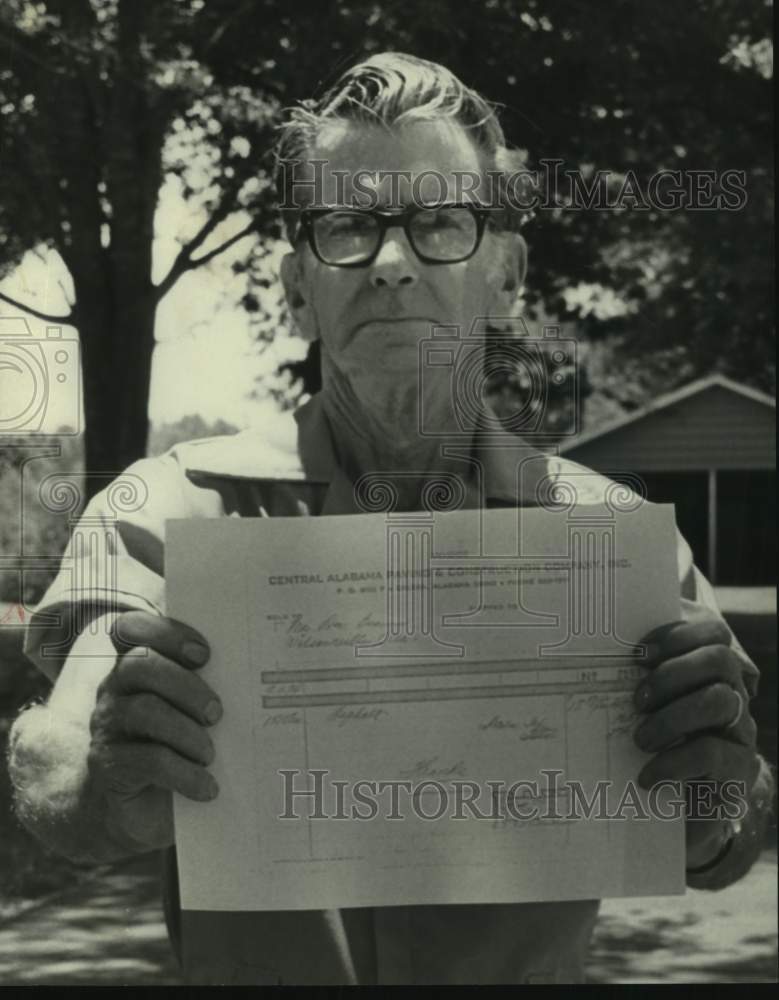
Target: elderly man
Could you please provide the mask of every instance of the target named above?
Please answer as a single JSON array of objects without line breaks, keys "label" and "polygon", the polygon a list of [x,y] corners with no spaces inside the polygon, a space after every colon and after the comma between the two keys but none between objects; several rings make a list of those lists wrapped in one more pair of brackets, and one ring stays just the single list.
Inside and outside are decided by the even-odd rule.
[{"label": "elderly man", "polygon": [[[352,485],[365,472],[397,474],[400,508],[416,509],[424,486],[444,472],[461,476],[471,507],[531,503],[533,490],[517,491],[515,469],[494,450],[480,480],[471,479],[442,444],[462,431],[447,381],[426,383],[425,418],[436,434],[419,434],[419,343],[437,323],[468,328],[475,317],[499,320],[512,314],[525,271],[525,247],[509,205],[486,204],[477,187],[465,192],[461,178],[484,176],[508,161],[503,134],[490,106],[440,66],[394,53],[374,57],[345,74],[322,100],[291,113],[279,144],[280,194],[292,248],[281,267],[290,312],[304,335],[321,341],[322,390],[295,414],[296,426],[270,440],[253,432],[178,446],[164,456],[137,462],[128,472],[144,482],[142,504],[111,522],[107,492],[96,497],[85,512],[90,524],[116,524],[116,537],[102,569],[94,562],[89,590],[71,591],[66,570],[79,555],[73,543],[29,630],[27,649],[55,684],[47,705],[25,711],[13,728],[11,764],[20,816],[42,841],[70,856],[105,861],[165,849],[167,914],[174,947],[180,949],[183,925],[176,898],[172,792],[203,802],[219,795],[208,769],[215,753],[208,729],[221,719],[219,696],[196,672],[209,656],[208,637],[165,615],[163,567],[165,520],[174,517],[313,515],[357,511]],[[423,906],[281,913],[183,914],[184,965],[192,982],[295,983],[503,983],[579,981],[599,903],[594,900],[540,904]],[[750,808],[740,826],[720,820],[688,820],[687,859],[689,885],[715,889],[743,875],[760,850],[771,778],[755,751],[755,727],[744,704],[754,692],[756,672],[718,613],[712,592],[678,539],[681,619],[650,636],[649,671],[635,694],[644,718],[635,741],[652,755],[640,778],[645,786],[664,779],[742,780],[749,789]],[[550,456],[544,469],[562,475],[570,464]]]}]

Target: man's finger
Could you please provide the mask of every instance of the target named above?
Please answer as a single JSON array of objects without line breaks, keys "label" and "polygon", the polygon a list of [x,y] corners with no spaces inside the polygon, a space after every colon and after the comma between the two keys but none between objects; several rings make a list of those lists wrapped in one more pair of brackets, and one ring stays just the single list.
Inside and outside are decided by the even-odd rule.
[{"label": "man's finger", "polygon": [[639,712],[651,712],[689,693],[719,681],[730,685],[745,694],[742,679],[742,664],[729,647],[722,645],[700,647],[685,654],[662,662],[640,682],[635,691],[635,706]]},{"label": "man's finger", "polygon": [[137,743],[126,743],[93,747],[90,753],[90,768],[100,786],[107,791],[123,798],[134,796],[146,788],[155,787],[178,793],[196,801],[211,801],[218,793],[218,787],[214,778],[205,768],[186,759],[165,746]]},{"label": "man's finger", "polygon": [[707,735],[688,740],[683,744],[659,753],[646,764],[640,773],[638,780],[641,787],[647,789],[661,781],[688,781],[707,779],[719,782],[730,781],[744,781],[747,788],[751,788],[759,770],[759,761],[753,749],[712,735]]},{"label": "man's finger", "polygon": [[148,647],[186,667],[198,667],[207,662],[210,652],[207,642],[201,634],[186,624],[170,618],[141,611],[128,611],[117,617],[112,629],[112,638],[118,652],[122,654],[132,647]]},{"label": "man's finger", "polygon": [[196,673],[188,670],[152,649],[135,647],[121,657],[110,679],[110,684],[115,692],[126,695],[147,692],[156,694],[199,723],[212,725],[222,716],[221,702],[211,687]]},{"label": "man's finger", "polygon": [[213,744],[205,728],[155,694],[145,693],[115,697],[98,705],[92,717],[91,728],[93,741],[114,744],[140,740],[149,741],[163,745],[196,762],[207,765],[213,762],[214,756]]},{"label": "man's finger", "polygon": [[741,707],[740,696],[728,683],[714,683],[683,696],[651,713],[642,723],[636,731],[634,738],[637,746],[647,752],[654,752],[669,747],[691,734],[714,729],[723,729],[735,719]]},{"label": "man's finger", "polygon": [[649,667],[671,658],[681,656],[700,647],[720,644],[728,646],[731,640],[729,629],[722,619],[714,616],[697,621],[691,622],[679,621],[659,627],[645,636],[640,645],[645,647],[644,663]]}]

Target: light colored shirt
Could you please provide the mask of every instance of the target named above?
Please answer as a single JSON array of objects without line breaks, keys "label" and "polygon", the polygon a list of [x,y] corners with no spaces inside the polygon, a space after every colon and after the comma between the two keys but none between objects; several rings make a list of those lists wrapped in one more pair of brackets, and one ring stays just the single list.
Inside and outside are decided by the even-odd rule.
[{"label": "light colored shirt", "polygon": [[[182,957],[188,981],[195,984],[470,984],[575,983],[583,981],[585,957],[600,903],[596,900],[494,905],[405,906],[286,912],[216,913],[179,911],[174,850],[167,852],[164,897],[172,944]],[[76,635],[94,618],[106,612],[139,609],[165,614],[164,555],[165,523],[168,518],[243,516],[310,516],[359,512],[352,485],[336,461],[330,430],[317,395],[287,420],[280,420],[272,435],[254,431],[177,445],[163,456],[138,461],[87,505],[62,561],[60,571],[29,621],[25,651],[53,681]],[[574,488],[579,504],[601,504],[613,482],[566,459],[541,453],[507,433],[493,436],[466,457],[469,484],[465,506],[537,506],[550,502],[557,484]],[[718,612],[712,588],[694,565],[688,543],[678,534],[677,553],[680,587],[680,618]],[[746,688],[753,693],[758,672],[733,638],[733,646],[743,655]]]}]

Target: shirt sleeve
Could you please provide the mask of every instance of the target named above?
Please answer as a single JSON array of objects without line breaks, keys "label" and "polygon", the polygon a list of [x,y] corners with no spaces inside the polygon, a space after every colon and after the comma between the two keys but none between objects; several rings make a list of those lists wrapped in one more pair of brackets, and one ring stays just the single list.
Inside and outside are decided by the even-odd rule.
[{"label": "shirt sleeve", "polygon": [[683,620],[691,622],[716,615],[725,625],[730,636],[730,646],[739,657],[742,664],[742,678],[747,692],[750,698],[756,696],[760,673],[757,667],[745,651],[726,621],[718,606],[712,585],[694,563],[690,547],[682,535],[677,530],[677,549],[680,583],[681,615]]},{"label": "shirt sleeve", "polygon": [[54,682],[75,639],[102,615],[134,609],[165,614],[164,563],[165,522],[168,518],[219,516],[222,512],[218,494],[195,488],[187,479],[174,449],[163,456],[137,461],[89,502],[75,526],[55,578],[29,620],[25,634],[25,654]]}]

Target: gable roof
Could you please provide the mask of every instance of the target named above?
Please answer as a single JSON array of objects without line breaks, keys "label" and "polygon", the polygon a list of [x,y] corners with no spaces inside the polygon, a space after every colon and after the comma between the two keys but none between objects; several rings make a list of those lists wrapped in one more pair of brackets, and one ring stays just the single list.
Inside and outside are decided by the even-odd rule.
[{"label": "gable roof", "polygon": [[651,403],[619,418],[605,425],[574,437],[558,446],[561,453],[577,449],[583,445],[616,432],[655,413],[715,387],[724,389],[742,397],[776,410],[776,402],[774,397],[719,374],[714,374],[699,379],[657,398]]}]

